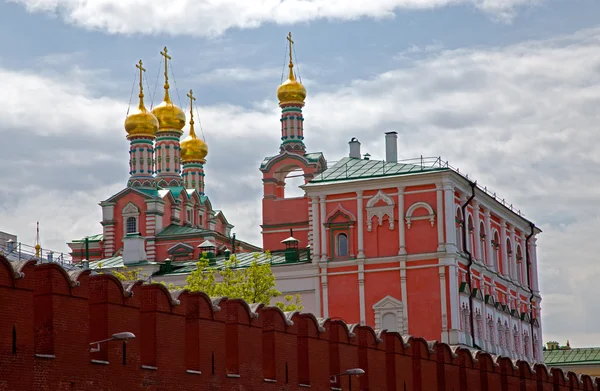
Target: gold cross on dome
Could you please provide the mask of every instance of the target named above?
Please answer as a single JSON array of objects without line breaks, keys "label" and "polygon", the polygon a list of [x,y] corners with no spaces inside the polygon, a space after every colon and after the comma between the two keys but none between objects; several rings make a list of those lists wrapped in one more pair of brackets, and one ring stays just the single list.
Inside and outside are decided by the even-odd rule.
[{"label": "gold cross on dome", "polygon": [[190,124],[192,127],[191,131],[193,132],[193,126],[194,122],[193,117],[193,101],[197,100],[196,99],[193,95],[193,91],[190,89],[189,93],[186,95],[190,100]]},{"label": "gold cross on dome", "polygon": [[294,41],[292,39],[292,34],[290,31],[287,37],[286,37],[289,42],[289,52],[290,64],[292,64],[292,53]]},{"label": "gold cross on dome", "polygon": [[140,70],[139,75],[140,79],[139,83],[140,91],[140,97],[143,97],[143,72],[147,71],[145,70],[147,69],[143,68],[143,63],[141,59],[140,59],[138,64],[136,64],[136,68],[137,68]]},{"label": "gold cross on dome", "polygon": [[165,79],[165,84],[164,88],[167,89],[169,89],[168,78],[168,60],[171,60],[172,58],[168,53],[167,47],[165,46],[163,51],[160,52],[160,53],[165,59],[165,69],[164,73]]}]

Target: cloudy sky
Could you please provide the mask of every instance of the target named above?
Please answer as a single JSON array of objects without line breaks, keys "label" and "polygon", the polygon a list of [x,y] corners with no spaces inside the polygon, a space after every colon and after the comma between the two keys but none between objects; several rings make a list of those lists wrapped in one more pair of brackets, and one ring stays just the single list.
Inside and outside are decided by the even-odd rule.
[{"label": "cloudy sky", "polygon": [[282,76],[287,31],[294,31],[300,75],[309,93],[304,115],[307,149],[322,151],[333,162],[347,153],[347,141],[356,135],[363,144],[363,152],[382,158],[384,131],[399,131],[399,157],[441,156],[519,208],[544,231],[538,242],[545,340],[554,339],[577,346],[598,346],[600,309],[597,299],[600,274],[595,236],[600,230],[597,202],[600,197],[600,131],[600,24],[600,1],[591,0],[172,0],[168,8],[165,1],[0,0],[0,113],[1,144],[0,230],[17,233],[21,241],[34,243],[35,221],[40,220],[43,246],[65,252],[67,240],[101,232],[99,201],[122,189],[128,177],[128,149],[123,124],[130,102],[136,62],[142,57],[147,69],[148,101],[162,99],[157,81],[163,45],[172,53],[176,103],[192,87],[198,97],[200,120],[209,148],[206,185],[214,206],[225,211],[240,238],[259,243],[261,177],[258,167],[262,158],[278,152],[280,124],[275,92]]}]

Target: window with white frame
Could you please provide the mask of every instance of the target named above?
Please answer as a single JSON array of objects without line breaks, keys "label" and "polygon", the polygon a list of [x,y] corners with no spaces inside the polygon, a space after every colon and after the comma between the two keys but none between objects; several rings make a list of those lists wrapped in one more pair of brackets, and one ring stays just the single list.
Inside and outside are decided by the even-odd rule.
[{"label": "window with white frame", "polygon": [[487,257],[487,252],[486,243],[485,238],[486,240],[486,234],[485,227],[483,222],[480,222],[480,231],[481,251],[481,258],[484,263],[488,264],[489,260]]},{"label": "window with white frame", "polygon": [[499,247],[500,245],[499,240],[499,236],[497,231],[495,231],[493,236],[492,243],[493,260],[493,264],[496,270],[499,270]]},{"label": "window with white frame", "polygon": [[336,238],[336,255],[340,257],[344,257],[348,256],[348,237],[346,233],[339,233]]},{"label": "window with white frame", "polygon": [[520,245],[517,245],[516,252],[516,263],[517,279],[521,285],[524,283],[522,275],[522,253]]},{"label": "window with white frame", "polygon": [[474,228],[472,219],[471,215],[468,215],[467,224],[467,249],[472,255],[474,252],[474,245],[473,247],[474,241],[473,242],[474,237]]},{"label": "window with white frame", "polygon": [[131,202],[129,202],[121,211],[123,219],[123,235],[134,233],[139,233],[139,219],[140,213],[139,209],[136,205]]},{"label": "window with white frame", "polygon": [[464,223],[462,213],[460,209],[457,209],[455,219],[457,246],[459,252],[463,251],[463,241],[462,226]]},{"label": "window with white frame", "polygon": [[137,233],[137,218],[135,217],[127,217],[126,224],[126,234]]}]

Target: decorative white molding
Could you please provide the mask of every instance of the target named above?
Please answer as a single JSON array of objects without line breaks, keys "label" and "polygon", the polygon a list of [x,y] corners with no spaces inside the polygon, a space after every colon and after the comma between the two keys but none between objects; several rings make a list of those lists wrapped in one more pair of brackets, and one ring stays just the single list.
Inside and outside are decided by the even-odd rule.
[{"label": "decorative white molding", "polygon": [[[367,231],[370,232],[372,231],[372,221],[373,217],[378,217],[378,225],[382,226],[383,218],[387,215],[389,219],[390,230],[394,230],[394,208],[395,204],[392,198],[386,194],[380,189],[377,194],[367,202],[366,206],[367,214]],[[374,206],[380,201],[382,201],[388,205],[382,206]]]},{"label": "decorative white molding", "polygon": [[139,209],[136,205],[131,202],[129,202],[121,211],[123,219],[122,221],[123,229],[123,236],[127,235],[127,222],[128,218],[133,217],[135,218],[136,232],[140,232],[139,217],[140,213]]},{"label": "decorative white molding", "polygon": [[124,215],[129,215],[138,216],[139,214],[139,209],[136,205],[131,202],[130,202],[123,208],[122,213]]},{"label": "decorative white molding", "polygon": [[[431,224],[431,227],[434,227],[435,221],[435,213],[432,207],[426,202],[416,202],[411,205],[408,209],[405,218],[408,229],[411,229],[412,221],[429,220]],[[426,209],[429,215],[421,216],[413,216],[414,212],[421,208]]]},{"label": "decorative white molding", "polygon": [[358,220],[357,219],[353,213],[342,206],[339,202],[335,209],[330,212],[327,216],[326,218],[326,222],[330,222],[331,219],[335,217],[335,215],[339,213],[347,217],[349,222],[350,221],[354,222]]},{"label": "decorative white molding", "polygon": [[389,295],[388,295],[372,306],[375,314],[375,329],[382,329],[384,316],[388,314],[393,314],[396,318],[396,330],[389,330],[391,331],[395,331],[401,334],[406,334],[405,330],[403,318],[403,309],[404,305],[402,301],[395,298]]}]

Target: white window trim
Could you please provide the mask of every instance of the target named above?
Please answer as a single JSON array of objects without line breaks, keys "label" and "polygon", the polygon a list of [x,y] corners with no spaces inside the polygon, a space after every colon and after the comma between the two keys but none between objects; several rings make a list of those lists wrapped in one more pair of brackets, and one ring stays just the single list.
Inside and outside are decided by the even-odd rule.
[{"label": "white window trim", "polygon": [[135,217],[136,223],[136,232],[140,233],[139,226],[140,228],[139,218],[140,214],[139,209],[136,205],[130,202],[122,209],[123,225],[123,236],[127,236],[127,219],[130,217]]},{"label": "white window trim", "polygon": [[384,315],[391,313],[396,316],[397,324],[397,332],[401,334],[406,334],[406,328],[405,321],[403,315],[403,309],[404,305],[402,301],[395,298],[389,295],[388,295],[372,306],[374,312],[375,320],[375,329],[381,329]]}]

